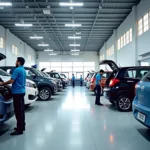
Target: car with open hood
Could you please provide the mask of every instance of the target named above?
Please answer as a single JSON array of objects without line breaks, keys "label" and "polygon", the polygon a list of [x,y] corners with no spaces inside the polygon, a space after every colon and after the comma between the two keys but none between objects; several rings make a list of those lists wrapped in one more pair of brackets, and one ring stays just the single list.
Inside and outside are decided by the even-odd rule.
[{"label": "car with open hood", "polygon": [[104,94],[105,98],[109,100],[112,103],[116,104],[117,109],[120,111],[128,111],[132,110],[132,103],[135,96],[135,85],[149,72],[150,68],[149,66],[134,66],[122,67],[118,67],[116,63],[114,61],[110,60],[104,60],[100,62],[100,65],[110,65],[108,66],[112,69],[112,73],[111,74],[106,81],[106,84],[104,90]]},{"label": "car with open hood", "polygon": [[[10,119],[14,114],[13,101],[11,90],[11,87],[7,86],[0,86],[0,124],[2,124],[6,121]],[[0,61],[6,58],[6,56],[0,53]],[[0,82],[4,82],[3,81],[0,76]]]}]

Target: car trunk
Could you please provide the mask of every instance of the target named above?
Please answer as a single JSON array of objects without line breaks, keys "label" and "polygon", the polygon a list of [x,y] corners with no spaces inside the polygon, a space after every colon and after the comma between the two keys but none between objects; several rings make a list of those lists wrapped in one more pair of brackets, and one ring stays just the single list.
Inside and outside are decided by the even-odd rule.
[{"label": "car trunk", "polygon": [[137,94],[138,100],[138,102],[144,106],[149,107],[150,107],[150,73],[149,73],[142,79],[141,83],[140,81],[137,87],[136,85],[137,89],[137,92],[138,96]]},{"label": "car trunk", "polygon": [[113,79],[114,78],[119,70],[119,68],[115,62],[111,60],[102,60],[104,61],[100,61],[99,65],[107,65],[112,69],[112,73],[110,75],[106,80],[105,87],[109,87],[109,84],[112,78]]}]

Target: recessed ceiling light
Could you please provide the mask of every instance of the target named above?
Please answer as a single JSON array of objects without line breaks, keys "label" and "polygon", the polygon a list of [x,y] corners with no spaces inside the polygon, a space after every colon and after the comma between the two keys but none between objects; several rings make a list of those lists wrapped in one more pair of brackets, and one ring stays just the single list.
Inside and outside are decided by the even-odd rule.
[{"label": "recessed ceiling light", "polygon": [[73,8],[71,5],[70,9],[72,10]]},{"label": "recessed ceiling light", "polygon": [[31,36],[30,39],[43,39],[43,37],[41,36]]},{"label": "recessed ceiling light", "polygon": [[79,44],[70,44],[71,47],[79,47],[81,45]]},{"label": "recessed ceiling light", "polygon": [[66,27],[81,27],[83,25],[79,24],[65,24]]},{"label": "recessed ceiling light", "polygon": [[43,51],[48,52],[52,52],[54,50],[50,49],[46,49]]},{"label": "recessed ceiling light", "polygon": [[81,39],[81,37],[77,36],[69,36],[68,39]]},{"label": "recessed ceiling light", "polygon": [[0,2],[0,6],[12,6],[12,3],[8,2]]},{"label": "recessed ceiling light", "polygon": [[45,43],[41,44],[38,44],[38,46],[45,47],[49,46],[49,44],[43,44]]},{"label": "recessed ceiling light", "polygon": [[74,49],[70,51],[74,52],[79,52],[81,50],[76,49]]},{"label": "recessed ceiling light", "polygon": [[16,23],[15,26],[22,27],[32,27],[34,25],[30,24],[18,23]]},{"label": "recessed ceiling light", "polygon": [[68,7],[75,6],[83,6],[83,3],[78,3],[66,2],[60,2],[59,5],[62,6],[70,6]]},{"label": "recessed ceiling light", "polygon": [[77,35],[80,35],[82,33],[80,32],[76,32]]}]

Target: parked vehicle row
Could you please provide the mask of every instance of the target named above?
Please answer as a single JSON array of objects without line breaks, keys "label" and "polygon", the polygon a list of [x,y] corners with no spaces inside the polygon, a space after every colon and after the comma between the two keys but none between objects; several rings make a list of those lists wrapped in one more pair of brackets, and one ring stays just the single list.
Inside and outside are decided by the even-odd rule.
[{"label": "parked vehicle row", "polygon": [[[29,105],[36,101],[38,97],[41,101],[45,101],[51,99],[51,96],[54,94],[58,91],[62,91],[62,89],[68,85],[67,79],[65,78],[61,78],[59,74],[57,73],[53,73],[56,74],[60,77],[58,78],[54,76],[53,78],[47,73],[43,71],[45,70],[40,71],[34,68],[27,67],[23,67],[25,68],[27,77],[26,82],[26,90],[25,101],[25,105]],[[12,117],[13,113],[13,102],[11,92],[11,84],[10,87],[6,87],[0,86],[0,124]],[[0,80],[5,82],[9,80],[15,68],[14,66],[1,66],[0,69]],[[0,60],[2,60],[6,58],[6,56],[0,53]]]},{"label": "parked vehicle row", "polygon": [[[95,81],[96,83],[96,78],[97,72],[92,71],[92,72],[88,74],[85,80],[86,86],[88,89],[96,94],[97,90],[96,92],[96,86]],[[101,83],[100,87],[101,85],[101,95],[103,95],[103,90],[105,86],[106,81],[109,76],[109,75],[112,73],[107,71],[103,74],[102,78]]]}]

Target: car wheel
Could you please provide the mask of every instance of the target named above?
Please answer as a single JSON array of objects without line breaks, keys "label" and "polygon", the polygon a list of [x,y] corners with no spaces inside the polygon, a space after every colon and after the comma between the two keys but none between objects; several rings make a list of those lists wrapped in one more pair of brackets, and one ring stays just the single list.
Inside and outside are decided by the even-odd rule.
[{"label": "car wheel", "polygon": [[130,98],[126,96],[122,96],[120,97],[119,97],[116,103],[117,109],[120,111],[125,112],[133,110],[132,109],[132,102]]},{"label": "car wheel", "polygon": [[45,87],[44,87],[40,89],[39,92],[39,96],[40,100],[45,101],[49,100],[51,98],[52,94],[51,90],[49,88]]}]

